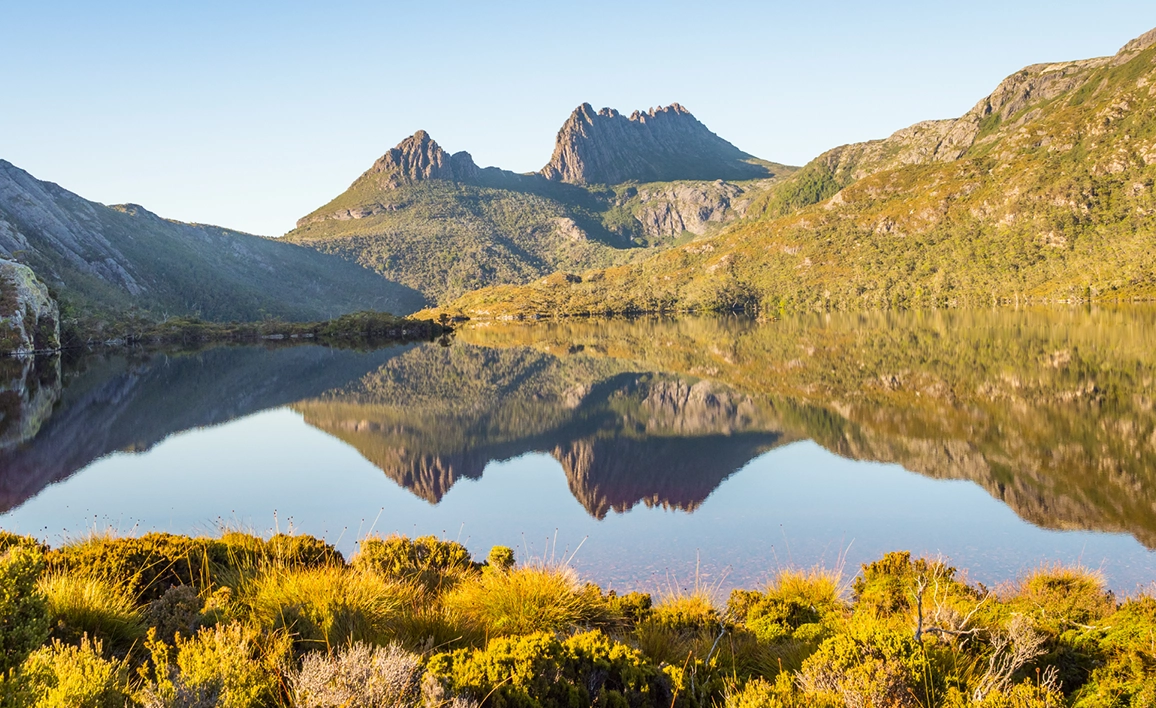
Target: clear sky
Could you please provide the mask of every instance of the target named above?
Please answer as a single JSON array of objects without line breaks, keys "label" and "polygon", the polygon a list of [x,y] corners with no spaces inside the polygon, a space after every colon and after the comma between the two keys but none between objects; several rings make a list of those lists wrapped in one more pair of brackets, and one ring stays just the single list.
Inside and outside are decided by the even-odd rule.
[{"label": "clear sky", "polygon": [[532,172],[549,160],[556,130],[581,102],[628,111],[679,101],[717,133],[751,154],[799,165],[834,145],[883,136],[921,119],[960,116],[1007,75],[1027,64],[1112,54],[1126,41],[1156,26],[1156,4],[1152,0],[912,2],[409,2],[168,2],[0,0],[0,157],[97,202],[136,202],[164,216],[277,236],[345,188],[380,155],[416,129],[425,129],[449,151],[469,150],[479,164]]}]

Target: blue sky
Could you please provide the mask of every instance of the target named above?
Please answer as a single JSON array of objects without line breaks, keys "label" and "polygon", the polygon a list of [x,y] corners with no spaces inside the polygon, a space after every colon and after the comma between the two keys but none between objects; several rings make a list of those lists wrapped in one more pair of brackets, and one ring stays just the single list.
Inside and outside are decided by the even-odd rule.
[{"label": "blue sky", "polygon": [[1006,75],[1030,63],[1105,55],[1156,25],[1156,2],[1131,0],[943,3],[619,2],[420,2],[73,2],[0,0],[4,59],[0,63],[0,157],[98,202],[137,202],[164,216],[279,236],[301,217],[342,191],[384,151],[418,129],[425,129],[449,151],[470,150],[478,163],[522,171],[537,170],[548,160],[556,131],[574,107],[585,101],[626,111],[679,101],[718,134],[759,157],[800,165],[833,145],[883,136],[921,119],[959,116],[985,95]]}]

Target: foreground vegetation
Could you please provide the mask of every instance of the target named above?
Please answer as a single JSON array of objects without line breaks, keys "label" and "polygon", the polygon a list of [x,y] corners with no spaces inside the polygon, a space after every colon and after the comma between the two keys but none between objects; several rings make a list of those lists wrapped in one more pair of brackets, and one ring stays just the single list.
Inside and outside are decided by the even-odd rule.
[{"label": "foreground vegetation", "polygon": [[621,595],[579,582],[570,568],[542,562],[517,565],[510,549],[498,546],[479,564],[460,544],[431,538],[367,538],[349,563],[329,544],[308,536],[257,537],[231,532],[214,539],[155,534],[129,539],[96,534],[52,550],[28,537],[0,535],[0,701],[11,706],[726,706],[730,707],[857,706],[963,707],[1150,706],[1156,699],[1156,597],[1144,595],[1118,600],[1095,573],[1077,568],[1045,567],[1003,588],[972,584],[941,560],[894,553],[864,567],[848,586],[834,573],[783,571],[762,589],[734,591],[724,603],[704,589],[658,597],[636,593]]}]

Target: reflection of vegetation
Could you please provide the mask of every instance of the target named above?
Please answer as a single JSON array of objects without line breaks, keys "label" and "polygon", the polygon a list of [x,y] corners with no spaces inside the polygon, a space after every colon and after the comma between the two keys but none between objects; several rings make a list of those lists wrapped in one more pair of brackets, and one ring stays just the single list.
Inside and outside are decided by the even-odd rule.
[{"label": "reflection of vegetation", "polygon": [[[1096,574],[1080,568],[1042,568],[997,592],[968,582],[943,560],[895,552],[865,566],[848,589],[838,572],[785,570],[763,588],[734,591],[725,603],[701,590],[656,599],[636,592],[621,596],[581,582],[569,568],[540,562],[516,565],[508,548],[495,548],[487,562],[476,562],[454,541],[371,538],[349,563],[326,542],[306,536],[256,537],[230,532],[219,539],[156,535],[139,538],[96,537],[51,550],[28,538],[6,535],[0,555],[0,593],[16,612],[0,623],[0,642],[9,670],[0,681],[0,698],[8,705],[299,707],[336,705],[565,707],[597,705],[674,708],[772,706],[888,706],[918,708],[1044,708],[1061,705],[1149,705],[1156,694],[1156,599],[1144,594],[1119,601]],[[124,624],[84,621],[86,633],[59,635],[54,600],[41,594],[57,582],[64,567],[71,578],[91,578],[102,590],[69,598],[69,619],[106,617],[110,606],[144,632],[143,651],[123,644]],[[156,557],[145,549],[164,549],[169,564],[196,572],[157,573]]]},{"label": "reflection of vegetation", "polygon": [[478,327],[461,330],[458,339],[488,346],[527,347],[564,357],[573,350],[583,359],[607,358],[636,369],[708,378],[746,396],[764,410],[773,410],[772,426],[788,438],[811,438],[835,452],[855,458],[893,461],[926,475],[974,480],[1028,519],[1043,526],[1128,531],[1150,546],[1156,545],[1156,478],[1156,311],[1134,310],[1057,310],[806,316],[760,325],[737,319],[612,321]]}]

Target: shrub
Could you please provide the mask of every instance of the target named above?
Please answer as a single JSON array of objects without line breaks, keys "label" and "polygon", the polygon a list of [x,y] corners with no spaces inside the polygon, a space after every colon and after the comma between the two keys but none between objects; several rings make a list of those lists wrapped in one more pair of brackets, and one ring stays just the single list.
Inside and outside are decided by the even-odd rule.
[{"label": "shrub", "polygon": [[342,708],[348,706],[363,708],[405,708],[420,705],[421,697],[420,691],[422,670],[418,656],[407,652],[395,644],[384,647],[373,647],[359,642],[335,654],[316,652],[305,655],[300,669],[290,679],[295,707],[301,708]]},{"label": "shrub", "polygon": [[22,665],[17,680],[17,705],[33,708],[123,708],[128,700],[128,673],[124,663],[109,661],[102,657],[102,642],[83,636],[78,645],[68,645],[56,640],[32,653]]},{"label": "shrub", "polygon": [[48,638],[50,622],[46,600],[36,586],[45,568],[44,556],[39,546],[33,542],[15,542],[9,536],[3,540],[9,544],[0,554],[0,676],[18,665]]},{"label": "shrub", "polygon": [[506,572],[485,573],[466,580],[444,597],[446,607],[492,636],[528,634],[543,631],[551,632],[565,630],[581,624],[608,619],[608,607],[596,589],[592,592],[578,583],[575,573],[569,567],[540,565],[524,567]]},{"label": "shrub", "polygon": [[231,564],[227,545],[218,540],[186,537],[163,533],[150,533],[138,538],[117,538],[107,535],[93,535],[78,542],[68,544],[48,554],[49,565],[55,569],[104,578],[146,602],[160,598],[171,586],[190,585],[200,588],[211,587],[216,574]]},{"label": "shrub", "polygon": [[145,612],[145,618],[149,626],[154,628],[156,638],[166,642],[172,642],[178,633],[186,637],[192,637],[204,623],[202,612],[204,605],[195,588],[185,585],[171,587],[160,598],[150,603]]},{"label": "shrub", "polygon": [[1086,684],[1072,692],[1073,704],[1081,708],[1105,705],[1138,706],[1156,705],[1156,605],[1156,598],[1145,596],[1127,601],[1112,615],[1103,620],[1103,627],[1085,633],[1085,644],[1094,644],[1098,661]]},{"label": "shrub", "polygon": [[374,573],[338,566],[299,569],[273,569],[256,578],[245,599],[254,619],[261,627],[286,630],[301,644],[329,649],[355,641],[382,643],[392,638],[395,626],[402,616],[412,613],[416,598],[414,588],[384,578]]},{"label": "shrub", "polygon": [[468,550],[457,542],[440,540],[433,536],[420,537],[412,540],[402,536],[392,535],[385,539],[373,537],[362,540],[358,552],[353,561],[355,567],[372,570],[394,580],[417,583],[428,590],[436,590],[453,585],[460,576],[476,571],[481,566],[473,562]]},{"label": "shrub", "polygon": [[427,668],[432,679],[425,689],[427,703],[436,705],[456,696],[485,701],[496,708],[543,706],[669,706],[674,701],[668,679],[636,650],[611,640],[596,629],[561,641],[551,634],[542,632],[520,637],[499,638],[491,641],[485,649],[464,649],[431,657]]},{"label": "shrub", "polygon": [[142,619],[142,613],[126,590],[103,578],[67,571],[51,571],[40,578],[36,586],[46,600],[47,610],[53,624],[52,633],[60,639],[71,642],[86,634],[107,642],[112,649],[125,651],[144,635],[145,628]]},{"label": "shrub", "polygon": [[1021,581],[1015,598],[1009,604],[1015,609],[1023,612],[1032,619],[1034,625],[1043,630],[1056,635],[1075,626],[1091,624],[1105,617],[1115,609],[1115,602],[1111,593],[1107,592],[1102,574],[1082,568],[1056,566],[1037,570]]},{"label": "shrub", "polygon": [[833,702],[853,708],[874,706],[915,707],[927,702],[933,687],[926,681],[932,670],[923,648],[910,634],[895,632],[873,624],[853,627],[851,632],[830,637],[821,644],[816,652],[804,662],[799,678],[800,685],[809,700]]},{"label": "shrub", "polygon": [[514,552],[511,548],[504,546],[494,546],[488,554],[486,564],[491,570],[508,571],[514,568],[515,564],[515,556]]},{"label": "shrub", "polygon": [[728,615],[741,622],[763,642],[779,642],[794,638],[803,641],[815,641],[826,634],[828,626],[839,620],[845,611],[839,594],[839,575],[818,570],[806,571],[787,571],[780,573],[764,592],[737,590],[732,592],[728,605]]},{"label": "shrub", "polygon": [[900,616],[907,620],[915,610],[916,588],[921,580],[936,579],[943,585],[961,585],[955,578],[956,569],[937,560],[919,559],[913,561],[909,551],[887,553],[881,560],[862,566],[862,576],[855,579],[852,585],[856,613],[871,617],[884,618]]},{"label": "shrub", "polygon": [[267,540],[255,535],[237,532],[229,532],[222,535],[221,540],[228,550],[230,565],[242,569],[250,569],[268,566],[278,566],[294,568],[312,568],[330,565],[344,565],[344,558],[333,545],[310,535],[298,535],[276,534]]},{"label": "shrub", "polygon": [[189,708],[195,706],[215,706],[221,708],[254,708],[271,704],[280,694],[281,678],[289,653],[290,641],[281,633],[266,634],[236,622],[226,625],[203,629],[191,638],[178,637],[173,646],[157,640],[153,631],[146,643],[151,655],[151,679],[141,695],[146,708]]}]

